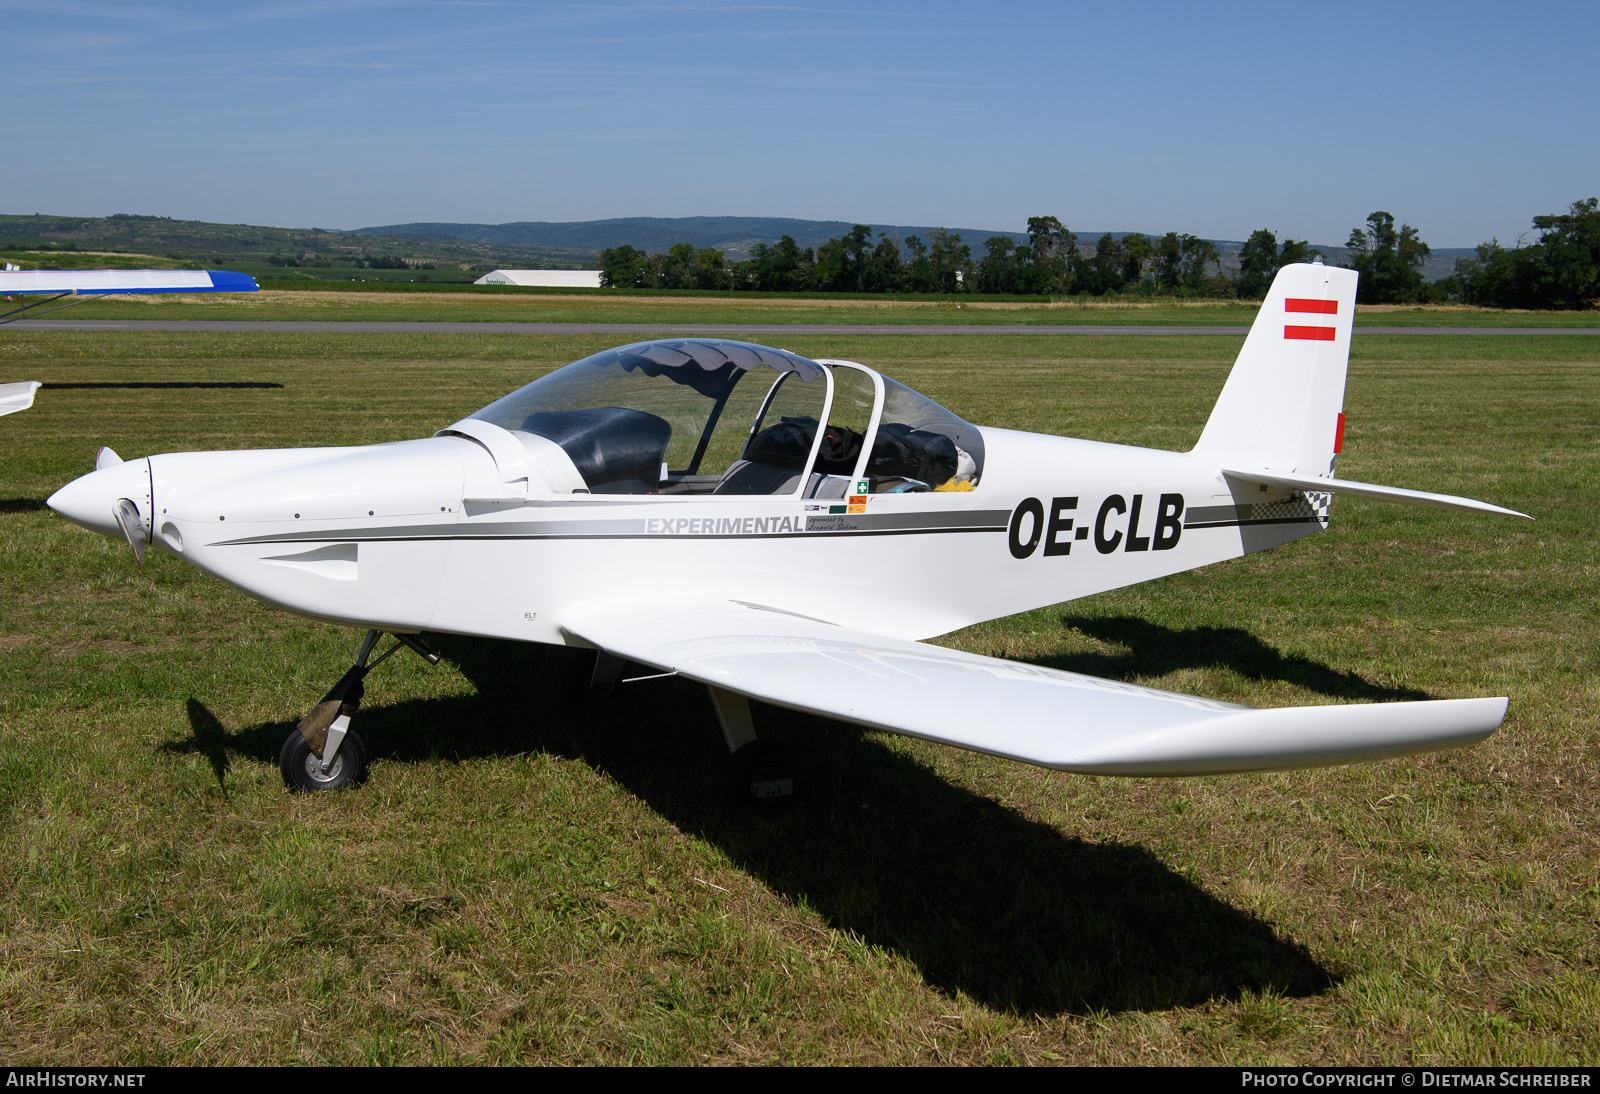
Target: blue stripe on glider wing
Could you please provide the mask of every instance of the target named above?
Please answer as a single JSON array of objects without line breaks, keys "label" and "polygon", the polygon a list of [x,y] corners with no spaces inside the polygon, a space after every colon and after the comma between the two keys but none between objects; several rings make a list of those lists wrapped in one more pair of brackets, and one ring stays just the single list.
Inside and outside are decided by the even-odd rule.
[{"label": "blue stripe on glider wing", "polygon": [[232,291],[251,292],[258,291],[259,287],[253,278],[249,275],[232,271],[219,271],[211,270],[206,272],[210,275],[214,291]]},{"label": "blue stripe on glider wing", "polygon": [[[113,287],[80,288],[76,290],[80,295],[111,295],[206,292],[211,291],[258,291],[259,287],[251,276],[231,271],[174,271],[204,273],[211,281],[211,286],[151,283],[143,285],[129,285]],[[147,271],[164,273],[169,271]]]},{"label": "blue stripe on glider wing", "polygon": [[75,293],[81,295],[108,295],[229,291],[255,292],[259,289],[252,276],[230,271],[179,270],[112,270],[32,271],[0,271],[0,294],[38,294]]}]

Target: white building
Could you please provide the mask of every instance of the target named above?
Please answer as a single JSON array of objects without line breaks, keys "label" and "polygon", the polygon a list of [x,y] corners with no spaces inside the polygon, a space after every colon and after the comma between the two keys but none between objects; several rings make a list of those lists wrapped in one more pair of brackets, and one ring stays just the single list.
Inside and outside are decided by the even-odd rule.
[{"label": "white building", "polygon": [[600,288],[601,271],[595,270],[495,270],[478,279],[474,284],[487,285],[507,285],[582,288]]}]

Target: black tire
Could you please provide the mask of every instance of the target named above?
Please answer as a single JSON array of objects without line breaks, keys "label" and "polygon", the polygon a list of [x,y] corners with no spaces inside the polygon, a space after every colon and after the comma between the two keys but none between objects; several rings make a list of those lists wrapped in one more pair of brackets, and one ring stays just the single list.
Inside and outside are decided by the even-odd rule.
[{"label": "black tire", "polygon": [[296,729],[285,741],[279,756],[280,771],[289,790],[300,792],[334,791],[359,784],[366,777],[367,761],[363,743],[355,731],[346,731],[330,770],[325,776],[320,769],[320,761],[312,752],[303,735]]},{"label": "black tire", "polygon": [[739,806],[769,807],[792,801],[799,787],[792,764],[782,749],[760,740],[744,744],[731,756],[725,779],[725,791],[730,801]]}]

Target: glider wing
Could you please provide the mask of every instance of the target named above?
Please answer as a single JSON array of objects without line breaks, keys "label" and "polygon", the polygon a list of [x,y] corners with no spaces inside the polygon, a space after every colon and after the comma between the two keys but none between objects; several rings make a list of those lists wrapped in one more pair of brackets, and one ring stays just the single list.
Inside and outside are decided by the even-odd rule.
[{"label": "glider wing", "polygon": [[0,384],[0,416],[6,415],[27,409],[33,405],[35,393],[41,385],[39,381],[23,381],[19,382]]},{"label": "glider wing", "polygon": [[113,295],[117,294],[231,291],[258,292],[258,286],[251,276],[231,271],[187,270],[87,270],[40,270],[0,271],[0,294],[52,294]]}]

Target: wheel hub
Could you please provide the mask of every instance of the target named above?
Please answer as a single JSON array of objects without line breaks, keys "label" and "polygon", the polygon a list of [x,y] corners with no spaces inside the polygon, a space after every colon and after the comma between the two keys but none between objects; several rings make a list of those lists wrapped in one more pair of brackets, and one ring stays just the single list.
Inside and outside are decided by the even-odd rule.
[{"label": "wheel hub", "polygon": [[322,768],[321,759],[314,753],[308,752],[305,759],[305,771],[308,777],[319,783],[331,783],[337,780],[342,770],[344,759],[343,755],[336,755],[333,763],[325,773]]}]

